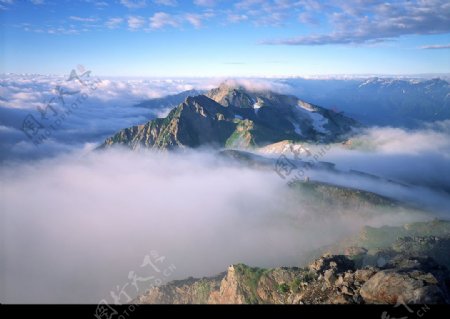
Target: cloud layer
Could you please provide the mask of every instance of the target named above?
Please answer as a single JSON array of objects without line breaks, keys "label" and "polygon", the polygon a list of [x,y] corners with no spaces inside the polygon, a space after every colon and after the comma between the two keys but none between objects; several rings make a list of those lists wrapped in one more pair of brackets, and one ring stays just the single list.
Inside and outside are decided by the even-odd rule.
[{"label": "cloud layer", "polygon": [[[361,110],[352,99],[360,84],[367,83],[365,78],[356,80],[278,79],[244,78],[239,79],[213,78],[192,78],[164,79],[144,78],[140,79],[122,78],[101,78],[94,91],[84,90],[78,81],[67,81],[69,76],[20,75],[9,74],[0,76],[0,161],[9,159],[41,157],[67,151],[75,148],[88,149],[108,136],[123,128],[143,123],[152,118],[165,116],[170,109],[164,108],[155,109],[135,107],[138,103],[151,98],[160,97],[191,89],[204,90],[215,88],[225,81],[231,85],[241,85],[250,90],[270,90],[285,94],[293,94],[305,100],[328,108],[346,112],[349,116],[372,123],[370,119],[375,109],[383,107],[389,111],[375,112],[386,119],[393,115],[384,101],[394,102],[403,100],[404,94],[395,97],[383,94],[379,89],[377,99],[373,100],[367,110]],[[42,120],[39,110],[43,110],[49,101],[53,101],[51,105],[57,111],[62,112],[64,108],[58,99],[60,89],[66,92],[81,92],[74,95],[64,95],[66,107],[84,92],[89,95],[69,117],[68,115],[45,142],[37,147],[27,137],[22,130],[24,119],[30,114],[40,121]],[[421,82],[417,79],[398,82],[390,79],[377,79],[381,88],[394,84],[403,86],[408,90],[418,90],[413,86]],[[416,113],[402,113],[402,121],[406,121]],[[47,109],[48,120],[56,119],[51,109]],[[387,120],[387,123],[401,124],[401,121]],[[439,105],[437,101],[432,105],[436,110]],[[358,110],[363,111],[363,115],[356,116]],[[428,97],[424,95],[423,100],[428,103]],[[436,98],[437,92],[430,95]],[[91,78],[97,78],[94,73]]]},{"label": "cloud layer", "polygon": [[[12,75],[2,75],[0,79],[0,161],[10,158],[27,158],[49,155],[75,148],[82,149],[93,145],[122,128],[143,123],[152,118],[162,115],[160,110],[151,110],[134,106],[144,100],[176,93],[194,88],[209,88],[210,84],[206,80],[196,79],[185,80],[181,79],[172,80],[168,79],[101,79],[94,91],[87,90],[76,81],[67,82],[68,76]],[[37,147],[27,137],[22,130],[24,119],[30,114],[43,124],[53,123],[54,115],[52,109],[47,109],[47,115],[48,121],[42,119],[39,110],[43,110],[50,101],[54,111],[62,113],[84,92],[88,96],[72,113],[63,120],[56,130],[52,130],[48,139]],[[81,92],[73,95],[63,95],[65,107],[59,99],[58,86],[65,92]]]},{"label": "cloud layer", "polygon": [[[55,86],[62,85],[67,91],[80,89],[79,84],[65,83],[66,77],[48,77],[33,75],[9,75],[1,78],[0,132],[2,156],[8,159],[0,168],[0,234],[0,278],[0,299],[6,302],[94,303],[110,296],[110,291],[126,282],[129,271],[139,269],[143,257],[155,249],[178,268],[168,280],[215,274],[224,270],[228,264],[240,262],[263,267],[298,265],[305,261],[303,253],[354,233],[363,225],[397,224],[436,217],[448,217],[450,183],[450,152],[450,121],[438,122],[421,130],[411,131],[395,128],[370,128],[354,139],[350,148],[335,144],[320,160],[333,162],[343,171],[354,169],[381,176],[382,180],[317,171],[308,172],[312,179],[363,189],[427,208],[429,214],[410,209],[381,210],[371,207],[346,208],[314,199],[301,193],[293,193],[273,170],[259,171],[235,166],[206,152],[167,154],[113,150],[105,152],[90,152],[103,136],[126,126],[141,123],[154,115],[150,109],[136,108],[134,104],[144,99],[195,88],[206,89],[217,86],[222,79],[140,79],[103,79],[82,106],[64,124],[58,132],[37,149],[19,129],[24,117],[31,112],[38,117],[37,106],[55,95]],[[292,88],[287,81],[242,79],[230,81],[252,90],[269,89],[288,93]],[[45,159],[33,160],[39,155],[45,155]],[[387,178],[401,183],[387,183]]]},{"label": "cloud layer", "polygon": [[159,154],[112,150],[85,156],[76,153],[31,163],[5,166],[0,169],[1,196],[0,200],[1,236],[1,275],[0,299],[5,302],[95,303],[104,298],[110,300],[110,291],[127,281],[129,271],[139,269],[143,256],[155,249],[177,267],[171,279],[211,275],[221,272],[230,264],[240,262],[263,267],[298,265],[303,261],[303,253],[354,233],[363,225],[398,224],[432,217],[406,210],[386,210],[371,208],[341,209],[336,205],[314,200],[308,196],[290,191],[283,180],[273,171],[258,171],[234,166],[207,153],[178,154]]},{"label": "cloud layer", "polygon": [[[320,160],[335,163],[338,169],[344,171],[355,170],[384,178],[384,180],[378,180],[360,176],[351,178],[337,174],[315,173],[311,175],[322,181],[335,183],[345,186],[364,189],[411,204],[414,204],[439,214],[444,218],[448,218],[450,203],[450,141],[449,136],[450,120],[437,123],[428,129],[414,130],[387,127],[381,128],[375,127],[364,130],[361,134],[353,138],[345,145],[334,145]],[[394,183],[386,183],[387,179]]]}]

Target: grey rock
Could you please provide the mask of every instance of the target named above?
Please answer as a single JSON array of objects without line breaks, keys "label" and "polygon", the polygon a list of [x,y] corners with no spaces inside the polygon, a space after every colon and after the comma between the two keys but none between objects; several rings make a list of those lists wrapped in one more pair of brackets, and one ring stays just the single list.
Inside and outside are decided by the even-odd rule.
[{"label": "grey rock", "polygon": [[424,281],[415,279],[409,276],[408,272],[397,272],[394,270],[382,270],[371,277],[360,289],[360,294],[366,303],[385,303],[396,304],[400,297],[405,303],[422,303],[426,301],[429,303],[441,303],[445,301],[444,293],[437,285],[425,286]]}]

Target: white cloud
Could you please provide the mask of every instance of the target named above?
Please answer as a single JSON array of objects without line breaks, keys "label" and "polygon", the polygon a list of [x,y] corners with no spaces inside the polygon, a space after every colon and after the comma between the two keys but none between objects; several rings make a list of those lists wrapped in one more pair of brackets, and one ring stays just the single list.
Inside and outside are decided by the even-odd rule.
[{"label": "white cloud", "polygon": [[294,10],[295,7],[299,6],[299,2],[287,0],[279,0],[274,2],[265,0],[243,0],[238,2],[234,5],[235,9],[231,14],[238,15],[245,14],[252,23],[258,26],[264,26],[268,25],[273,26],[279,26],[284,25]]},{"label": "white cloud", "polygon": [[140,28],[144,26],[145,24],[145,20],[143,17],[137,16],[129,16],[127,20],[128,26],[131,30],[135,30]]},{"label": "white cloud", "polygon": [[228,21],[232,23],[237,23],[242,22],[248,20],[248,16],[244,14],[229,14],[228,17]]},{"label": "white cloud", "polygon": [[269,90],[274,92],[288,94],[292,88],[288,84],[281,82],[263,79],[253,78],[235,78],[233,79],[219,79],[212,82],[216,87],[223,83],[232,87],[237,86],[243,86],[246,90],[255,91],[260,91]]},{"label": "white cloud", "polygon": [[120,3],[126,7],[130,9],[135,9],[142,8],[146,7],[147,3],[146,0],[120,0]]},{"label": "white cloud", "polygon": [[76,21],[83,22],[94,22],[99,20],[97,18],[85,17],[74,16],[70,16],[69,19]]},{"label": "white cloud", "polygon": [[110,18],[106,21],[105,26],[106,24],[107,28],[112,29],[116,28],[124,21],[123,18]]},{"label": "white cloud", "polygon": [[432,50],[439,49],[450,49],[450,44],[440,44],[436,45],[429,45],[421,46],[420,49]]},{"label": "white cloud", "polygon": [[99,0],[81,0],[87,3],[93,4],[95,6],[99,8],[109,7],[108,6],[110,5],[107,2]]},{"label": "white cloud", "polygon": [[267,44],[304,45],[344,44],[363,43],[374,43],[396,38],[406,35],[417,35],[444,34],[450,32],[450,3],[445,0],[423,1],[419,0],[411,1],[361,1],[357,0],[347,1],[340,1],[336,0],[324,3],[317,1],[307,1],[307,3],[315,3],[305,9],[306,16],[303,17],[304,22],[314,21],[315,17],[326,15],[330,24],[331,32],[318,34],[314,33],[286,39],[275,39],[261,42]]},{"label": "white cloud", "polygon": [[0,133],[11,132],[17,131],[17,130],[11,127],[0,125]]},{"label": "white cloud", "polygon": [[154,3],[161,5],[170,6],[177,6],[178,4],[177,0],[154,0]]},{"label": "white cloud", "polygon": [[212,7],[216,5],[217,5],[220,0],[194,0],[194,4],[199,6]]},{"label": "white cloud", "polygon": [[436,122],[429,123],[425,126],[430,130],[432,130],[450,135],[450,118],[449,120],[436,121]]},{"label": "white cloud", "polygon": [[391,127],[379,128],[376,127],[367,129],[364,134],[354,139],[353,143],[367,149],[377,152],[388,154],[408,154],[439,153],[446,154],[450,157],[450,141],[447,135],[434,130],[412,130],[408,131],[400,128],[389,128]]},{"label": "white cloud", "polygon": [[254,6],[258,6],[260,7],[264,5],[269,5],[270,3],[270,1],[264,0],[240,0],[242,1],[238,1],[235,5],[236,8],[241,9],[249,9]]},{"label": "white cloud", "polygon": [[202,25],[202,16],[198,14],[194,14],[190,13],[188,14],[186,14],[185,17],[186,21],[192,25],[196,28],[200,28]]},{"label": "white cloud", "polygon": [[153,15],[153,16],[149,18],[150,22],[150,27],[153,29],[160,29],[165,27],[166,26],[177,27],[179,26],[179,22],[178,22],[176,17],[171,15],[164,12],[158,12]]},{"label": "white cloud", "polygon": [[[365,172],[403,183],[410,184],[399,193],[399,198],[411,203],[421,202],[431,206],[432,211],[438,207],[443,212],[448,212],[450,185],[450,120],[429,124],[430,129],[410,130],[386,127],[376,127],[365,130],[359,135],[351,138],[349,146],[335,145],[322,160],[336,163],[339,169],[353,169]],[[384,189],[379,185],[372,185],[370,190],[392,197],[396,192],[389,188]],[[423,187],[437,190],[436,194],[428,196],[429,191]],[[415,187],[423,188],[414,190]]]},{"label": "white cloud", "polygon": [[[65,28],[59,27],[57,28],[49,28],[45,31],[49,34],[77,34],[80,33],[76,30],[75,29],[67,30]],[[40,33],[40,31],[37,32]]]},{"label": "white cloud", "polygon": [[14,0],[0,0],[0,10],[7,10],[11,7],[8,7],[14,4]]},{"label": "white cloud", "polygon": [[319,24],[319,18],[315,15],[310,12],[303,12],[299,14],[298,19],[300,22],[304,24],[315,25]]}]

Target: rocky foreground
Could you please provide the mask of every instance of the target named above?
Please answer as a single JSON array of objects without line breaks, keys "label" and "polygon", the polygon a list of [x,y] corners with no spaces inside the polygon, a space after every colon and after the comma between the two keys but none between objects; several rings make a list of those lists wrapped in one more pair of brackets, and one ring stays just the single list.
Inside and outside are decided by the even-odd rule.
[{"label": "rocky foreground", "polygon": [[329,246],[327,251],[343,253],[339,254],[327,253],[316,259],[304,268],[293,267],[285,267],[269,269],[255,268],[240,264],[229,266],[227,271],[214,277],[173,281],[163,286],[152,288],[134,301],[143,304],[394,304],[401,302],[412,304],[425,304],[450,303],[450,273],[448,269],[450,262],[450,221],[433,221],[426,223],[418,223],[406,225],[402,227],[389,227],[388,237],[386,228],[364,228],[358,238],[353,238],[344,242],[359,242],[362,246],[352,246],[344,248],[339,245]]}]

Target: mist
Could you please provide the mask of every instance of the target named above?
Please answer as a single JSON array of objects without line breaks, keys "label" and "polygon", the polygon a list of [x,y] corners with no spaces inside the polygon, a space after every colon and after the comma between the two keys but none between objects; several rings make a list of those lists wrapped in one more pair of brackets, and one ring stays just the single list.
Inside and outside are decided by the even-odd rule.
[{"label": "mist", "polygon": [[154,251],[165,256],[168,263],[175,265],[176,269],[166,280],[182,279],[191,276],[209,276],[225,271],[228,265],[241,262],[258,267],[297,266],[302,264],[304,253],[355,233],[364,225],[380,226],[386,224],[393,225],[433,218],[429,214],[406,210],[348,209],[342,210],[330,204],[315,202],[299,193],[294,193],[273,170],[258,170],[236,166],[208,152],[167,153],[135,152],[113,149],[108,151],[84,153],[76,152],[50,159],[24,163],[4,165],[0,170],[1,193],[0,197],[1,225],[0,301],[11,303],[95,303],[110,296],[110,292],[128,280],[129,271],[138,271],[144,257]]},{"label": "mist", "polygon": [[444,193],[447,199],[447,213],[450,196],[450,142],[448,130],[450,126],[450,121],[437,122],[435,126],[425,129],[409,130],[387,127],[383,128],[375,127],[367,129],[361,134],[351,138],[350,147],[339,145],[332,147],[323,160],[335,163],[338,168],[346,170],[351,169],[358,170],[396,181],[408,184],[410,186],[427,187]]},{"label": "mist", "polygon": [[432,212],[442,218],[448,218],[450,214],[450,137],[448,129],[450,125],[450,121],[443,121],[424,129],[409,130],[389,127],[373,127],[364,129],[345,143],[331,144],[327,146],[304,143],[304,147],[309,149],[310,155],[303,154],[299,158],[305,162],[329,162],[335,165],[336,170],[304,169],[304,174],[313,180],[372,192],[401,202],[414,207]]},{"label": "mist", "polygon": [[[350,145],[333,144],[318,160],[335,163],[340,173],[312,169],[306,173],[311,179],[369,191],[404,202],[411,206],[385,210],[374,207],[354,207],[320,201],[291,188],[272,169],[258,170],[236,165],[216,156],[216,149],[176,153],[132,152],[120,149],[98,152],[93,150],[104,138],[125,127],[146,122],[151,118],[165,115],[166,109],[150,110],[134,106],[139,101],[191,89],[212,89],[226,79],[140,79],[103,79],[97,90],[69,117],[56,133],[36,148],[20,129],[24,117],[31,112],[38,118],[36,107],[54,95],[54,85],[65,83],[68,89],[75,90],[61,77],[22,75],[1,77],[0,129],[0,302],[13,303],[96,303],[103,299],[110,301],[110,292],[128,281],[129,272],[140,273],[144,257],[156,251],[177,268],[164,281],[214,275],[226,270],[227,265],[241,262],[252,266],[267,267],[305,265],[308,252],[358,232],[362,226],[396,225],[438,217],[448,219],[450,203],[450,124],[448,120],[434,123],[414,131],[389,127],[368,128],[352,139]],[[231,85],[241,85],[250,90],[271,90],[283,93],[295,93],[290,83],[271,79],[236,79],[227,81]],[[345,174],[356,169],[382,178],[377,180],[370,177]],[[144,293],[146,283],[140,283],[141,290],[134,291],[134,295]],[[313,153],[322,146],[310,146]]]}]

